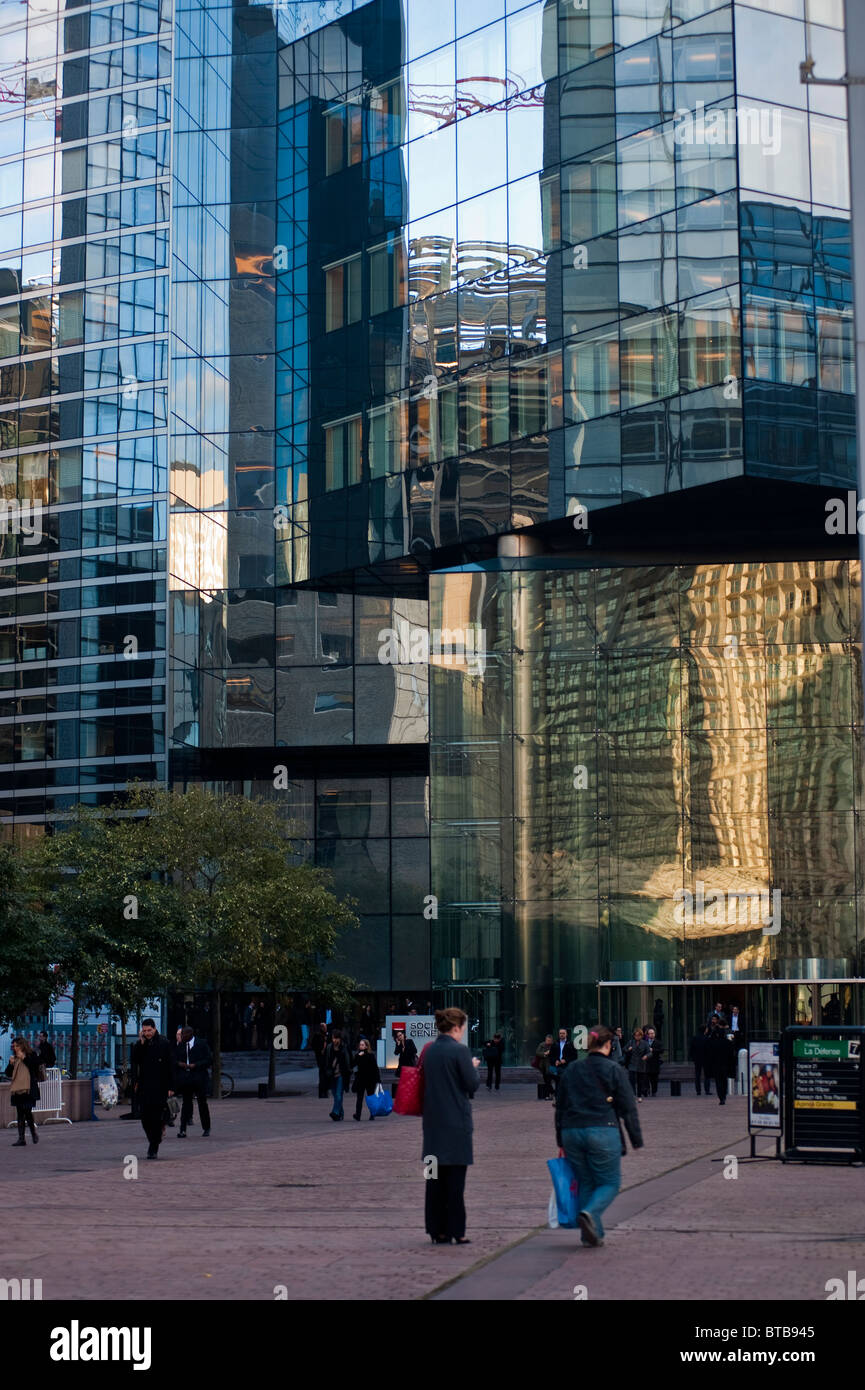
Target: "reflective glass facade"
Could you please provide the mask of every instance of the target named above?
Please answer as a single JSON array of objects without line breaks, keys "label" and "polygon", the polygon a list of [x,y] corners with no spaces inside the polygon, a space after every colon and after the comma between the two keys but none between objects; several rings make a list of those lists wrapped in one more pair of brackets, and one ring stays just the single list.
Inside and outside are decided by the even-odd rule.
[{"label": "reflective glass facade", "polygon": [[[627,991],[657,981],[848,979],[862,968],[857,837],[861,730],[855,533],[827,534],[826,502],[855,486],[852,305],[844,88],[801,85],[798,65],[810,52],[826,78],[844,72],[842,0],[590,0],[282,0],[276,4],[25,4],[0,3],[0,593],[0,817],[33,825],[81,798],[109,801],[130,777],[246,789],[283,805],[302,855],[333,868],[338,887],[356,894],[364,924],[340,964],[368,988],[436,992],[504,1030],[510,1059],[534,1046],[534,1030],[597,1013],[597,982]],[[780,933],[691,932],[673,916],[691,880],[709,892],[782,894]]]},{"label": "reflective glass facade", "polygon": [[486,631],[487,661],[482,677],[461,669],[432,668],[431,734],[433,886],[440,896],[439,919],[433,926],[433,977],[438,988],[496,982],[517,1049],[531,1045],[552,1015],[584,1020],[597,1012],[597,982],[728,982],[860,977],[865,971],[865,902],[862,898],[862,714],[858,568],[854,561],[788,561],[597,569],[527,560],[510,567],[501,562],[431,577],[431,623],[453,625],[458,615]]},{"label": "reflective glass facade", "polygon": [[36,2],[0,5],[0,479],[3,503],[0,525],[0,683],[0,817],[30,826],[75,801],[109,801],[127,780],[165,777],[167,358],[171,33],[170,6],[157,0],[67,8]]}]

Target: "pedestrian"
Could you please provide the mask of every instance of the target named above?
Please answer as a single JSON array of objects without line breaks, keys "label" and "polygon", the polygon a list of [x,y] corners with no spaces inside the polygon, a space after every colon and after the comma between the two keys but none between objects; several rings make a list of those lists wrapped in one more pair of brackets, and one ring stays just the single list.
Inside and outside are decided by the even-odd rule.
[{"label": "pedestrian", "polygon": [[642,1029],[638,1027],[634,1031],[633,1036],[626,1051],[629,1078],[632,1089],[637,1095],[640,1103],[648,1092],[647,1061],[650,1050]]},{"label": "pedestrian", "polygon": [[618,1027],[612,1031],[610,1058],[613,1062],[622,1065],[623,1063],[622,1030]]},{"label": "pedestrian", "polygon": [[487,1065],[487,1077],[486,1081],[487,1089],[492,1091],[494,1080],[496,1092],[500,1091],[501,1079],[501,1073],[504,1047],[502,1033],[496,1032],[489,1041],[484,1044],[483,1057]]},{"label": "pedestrian", "polygon": [[703,1081],[706,1095],[711,1095],[711,1080],[707,1062],[707,1041],[710,1030],[707,1025],[698,1029],[691,1039],[689,1055],[694,1067],[694,1074],[696,1095],[701,1095],[701,1078]]},{"label": "pedestrian", "polygon": [[328,1032],[326,1023],[320,1023],[314,1036],[311,1045],[315,1058],[319,1076],[318,1087],[318,1098],[328,1098],[329,1094],[327,1077],[324,1070],[325,1056],[328,1044]]},{"label": "pedestrian", "polygon": [[196,1038],[194,1030],[187,1026],[180,1030],[180,1039],[175,1048],[174,1059],[174,1072],[175,1090],[181,1099],[180,1126],[177,1137],[182,1139],[187,1137],[187,1125],[193,1120],[193,1102],[197,1100],[203,1137],[209,1137],[211,1124],[207,1095],[208,1072],[212,1062],[211,1050],[205,1040]]},{"label": "pedestrian", "polygon": [[725,1029],[716,1021],[712,1026],[706,1041],[706,1072],[714,1078],[720,1106],[726,1102],[730,1064],[731,1046]]},{"label": "pedestrian", "polygon": [[[355,1074],[353,1085],[353,1091],[357,1097],[354,1116],[355,1121],[360,1121],[365,1096],[374,1094],[380,1082],[380,1071],[369,1042],[362,1037],[358,1044],[357,1054],[354,1060]],[[372,1121],[375,1117],[371,1112],[368,1118]]]},{"label": "pedestrian", "polygon": [[589,1032],[587,1058],[564,1070],[557,1092],[555,1126],[560,1155],[566,1157],[577,1177],[580,1209],[578,1216],[582,1244],[595,1247],[602,1245],[604,1240],[602,1214],[618,1194],[621,1180],[621,1158],[624,1141],[618,1123],[623,1120],[634,1149],[644,1146],[633,1094],[619,1066],[610,1060],[612,1030],[599,1024]]},{"label": "pedestrian", "polygon": [[553,1044],[549,1060],[549,1074],[552,1079],[554,1093],[557,1093],[560,1078],[569,1063],[577,1059],[577,1053],[573,1043],[569,1040],[567,1029],[561,1027],[558,1031],[558,1038]]},{"label": "pedestrian", "polygon": [[[425,1167],[425,1228],[433,1244],[467,1244],[464,1194],[467,1167],[473,1163],[471,1099],[479,1085],[479,1059],[472,1057],[464,1044],[468,1017],[461,1009],[449,1008],[435,1012],[437,1038],[424,1049],[423,1065],[424,1083],[422,1156]],[[427,1167],[433,1166],[427,1177]]]},{"label": "pedestrian", "polygon": [[722,1026],[726,1027],[728,1020],[721,1001],[717,1001],[713,1011],[707,1017],[707,1024],[710,1028],[716,1022]]},{"label": "pedestrian", "polygon": [[39,1061],[43,1068],[56,1067],[56,1053],[54,1047],[51,1045],[45,1032],[40,1032],[37,1036],[37,1053]]},{"label": "pedestrian", "polygon": [[11,1058],[4,1075],[11,1078],[11,1102],[16,1112],[18,1135],[13,1147],[26,1146],[25,1132],[29,1128],[33,1145],[39,1141],[33,1117],[33,1106],[38,1103],[41,1066],[37,1053],[22,1036],[13,1039]]},{"label": "pedestrian", "polygon": [[158,1034],[155,1023],[152,1019],[145,1019],[142,1023],[138,1042],[131,1048],[131,1071],[133,1090],[138,1098],[140,1119],[148,1140],[148,1159],[157,1159],[159,1146],[163,1135],[163,1114],[168,1097],[173,1094],[172,1055],[168,1040]]},{"label": "pedestrian", "polygon": [[650,1048],[646,1061],[647,1079],[651,1096],[656,1096],[658,1091],[660,1070],[663,1050],[659,1041],[654,1027],[650,1027],[646,1030],[645,1039]]},{"label": "pedestrian", "polygon": [[417,1065],[417,1049],[415,1043],[410,1037],[406,1038],[405,1029],[396,1030],[394,1053],[398,1058],[397,1075],[398,1079],[404,1066],[413,1067]]},{"label": "pedestrian", "polygon": [[343,1099],[345,1090],[349,1084],[351,1071],[350,1055],[344,1042],[341,1030],[334,1027],[331,1036],[331,1040],[324,1053],[324,1067],[328,1088],[333,1097],[333,1104],[330,1114],[331,1120],[338,1121],[344,1120]]},{"label": "pedestrian", "polygon": [[735,1034],[742,1032],[742,1024],[741,1026],[739,1007],[735,1002],[731,1007],[729,1026],[729,1031]]},{"label": "pedestrian", "polygon": [[627,1066],[627,1059],[625,1053],[626,1045],[622,1028],[619,1024],[614,1030],[614,1036],[618,1044],[619,1050],[619,1062],[626,1070]]},{"label": "pedestrian", "polygon": [[536,1049],[537,1068],[541,1076],[541,1081],[538,1085],[538,1100],[545,1100],[551,1099],[553,1095],[553,1087],[549,1072],[550,1060],[553,1048],[554,1041],[552,1033],[547,1033]]}]

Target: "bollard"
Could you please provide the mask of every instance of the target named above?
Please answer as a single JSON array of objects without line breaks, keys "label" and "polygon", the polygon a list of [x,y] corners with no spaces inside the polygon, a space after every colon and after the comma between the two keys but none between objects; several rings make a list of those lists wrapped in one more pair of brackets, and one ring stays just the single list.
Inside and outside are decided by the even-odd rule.
[{"label": "bollard", "polygon": [[681,1097],[681,1080],[675,1079],[671,1079],[670,1084],[670,1093],[671,1097]]},{"label": "bollard", "polygon": [[258,1083],[258,1099],[268,1099],[268,1087],[267,1083]]}]

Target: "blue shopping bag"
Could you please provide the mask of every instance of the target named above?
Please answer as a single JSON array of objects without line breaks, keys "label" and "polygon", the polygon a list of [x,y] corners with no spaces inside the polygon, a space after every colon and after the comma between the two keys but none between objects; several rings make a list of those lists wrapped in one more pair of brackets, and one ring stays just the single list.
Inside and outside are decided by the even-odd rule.
[{"label": "blue shopping bag", "polygon": [[559,1227],[576,1229],[578,1212],[578,1187],[577,1178],[568,1160],[563,1157],[548,1160],[547,1165],[551,1175],[556,1202]]},{"label": "blue shopping bag", "polygon": [[366,1102],[371,1115],[375,1117],[385,1116],[391,1113],[393,1107],[390,1093],[385,1091],[380,1086],[376,1093],[368,1094],[366,1098]]}]

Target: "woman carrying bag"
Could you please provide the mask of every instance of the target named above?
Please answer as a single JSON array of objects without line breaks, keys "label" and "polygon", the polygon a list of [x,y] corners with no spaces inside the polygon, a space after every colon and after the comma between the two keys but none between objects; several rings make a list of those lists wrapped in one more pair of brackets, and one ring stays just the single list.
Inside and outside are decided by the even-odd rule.
[{"label": "woman carrying bag", "polygon": [[18,1139],[12,1147],[26,1146],[25,1131],[28,1126],[34,1144],[38,1143],[38,1136],[32,1115],[33,1107],[39,1100],[39,1081],[42,1070],[38,1056],[23,1037],[16,1037],[12,1044],[12,1057],[6,1069],[6,1075],[11,1077],[11,1101],[17,1112]]},{"label": "woman carrying bag", "polygon": [[[361,1038],[358,1044],[358,1049],[355,1059],[355,1076],[353,1084],[353,1090],[357,1098],[354,1116],[355,1121],[360,1121],[362,1113],[364,1097],[373,1095],[380,1082],[380,1072],[376,1059],[371,1050],[369,1042],[365,1038]],[[369,1116],[370,1121],[376,1117],[371,1112]]]}]

